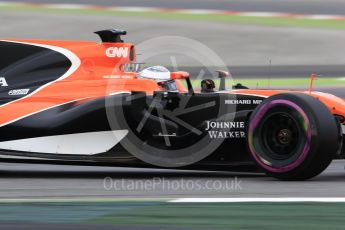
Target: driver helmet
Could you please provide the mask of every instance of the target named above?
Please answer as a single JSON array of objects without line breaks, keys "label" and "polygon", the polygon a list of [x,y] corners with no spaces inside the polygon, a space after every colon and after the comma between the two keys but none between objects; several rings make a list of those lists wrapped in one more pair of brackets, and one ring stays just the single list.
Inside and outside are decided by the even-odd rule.
[{"label": "driver helmet", "polygon": [[177,88],[175,80],[171,80],[171,73],[166,67],[160,66],[152,66],[142,70],[138,75],[139,78],[143,78],[148,79],[155,80],[160,87],[168,91],[177,91]]}]

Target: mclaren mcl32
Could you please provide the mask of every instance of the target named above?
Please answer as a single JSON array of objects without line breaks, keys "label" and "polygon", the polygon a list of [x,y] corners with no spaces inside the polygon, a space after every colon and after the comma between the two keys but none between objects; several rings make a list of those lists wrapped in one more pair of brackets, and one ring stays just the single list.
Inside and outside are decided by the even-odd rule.
[{"label": "mclaren mcl32", "polygon": [[282,180],[303,180],[316,176],[324,170],[334,158],[343,158],[343,126],[345,122],[345,100],[326,93],[310,91],[256,90],[237,86],[230,90],[225,89],[225,79],[228,73],[219,71],[220,85],[216,91],[213,80],[202,80],[200,91],[193,88],[188,72],[170,72],[164,67],[154,66],[139,71],[136,64],[136,52],[133,44],[123,42],[121,38],[127,32],[120,30],[106,30],[97,32],[103,42],[28,40],[18,40],[12,39],[0,41],[0,134],[0,153],[1,161],[107,165],[129,167],[143,167],[206,170],[239,171],[260,171]]}]

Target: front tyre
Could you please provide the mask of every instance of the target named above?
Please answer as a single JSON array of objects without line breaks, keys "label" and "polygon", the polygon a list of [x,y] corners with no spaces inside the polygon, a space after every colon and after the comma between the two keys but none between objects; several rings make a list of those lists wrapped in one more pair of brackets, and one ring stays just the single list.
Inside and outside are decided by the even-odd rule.
[{"label": "front tyre", "polygon": [[327,168],[337,152],[339,145],[338,128],[336,120],[324,104],[318,100],[306,94],[293,93],[275,95],[263,101],[255,110],[250,117],[247,140],[250,154],[259,167],[263,169],[267,175],[283,180],[303,180],[308,179],[317,175]]}]

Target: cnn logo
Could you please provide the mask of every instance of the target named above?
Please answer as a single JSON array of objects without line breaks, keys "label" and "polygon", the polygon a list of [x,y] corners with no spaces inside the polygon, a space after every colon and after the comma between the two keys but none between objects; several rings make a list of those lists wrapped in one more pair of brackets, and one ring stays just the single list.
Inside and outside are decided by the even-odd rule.
[{"label": "cnn logo", "polygon": [[116,57],[120,58],[124,58],[128,57],[128,47],[109,47],[106,51],[106,56],[110,58],[114,58]]}]

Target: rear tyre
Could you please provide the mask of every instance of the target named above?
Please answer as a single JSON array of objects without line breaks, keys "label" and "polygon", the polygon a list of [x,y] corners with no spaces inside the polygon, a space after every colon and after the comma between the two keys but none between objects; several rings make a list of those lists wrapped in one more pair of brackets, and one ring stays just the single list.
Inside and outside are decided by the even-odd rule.
[{"label": "rear tyre", "polygon": [[304,180],[316,176],[326,169],[336,154],[339,147],[338,126],[336,120],[324,104],[318,100],[308,95],[296,93],[274,95],[265,100],[255,109],[250,118],[247,139],[250,154],[259,167],[263,169],[267,175],[283,180]]}]

